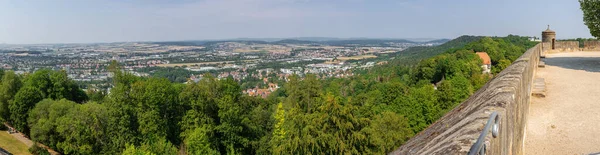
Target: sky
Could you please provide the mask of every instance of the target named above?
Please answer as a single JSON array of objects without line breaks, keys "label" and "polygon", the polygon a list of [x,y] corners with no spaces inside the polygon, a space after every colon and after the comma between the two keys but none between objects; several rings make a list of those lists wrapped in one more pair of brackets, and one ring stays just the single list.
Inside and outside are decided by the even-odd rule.
[{"label": "sky", "polygon": [[0,44],[79,43],[146,41],[212,40],[221,39],[244,38],[332,37],[343,38],[454,38],[464,35],[504,36],[511,34],[527,36],[540,36],[549,24],[551,29],[556,31],[558,39],[575,38],[592,38],[582,20],[582,13],[576,0],[163,0],[0,0]]}]

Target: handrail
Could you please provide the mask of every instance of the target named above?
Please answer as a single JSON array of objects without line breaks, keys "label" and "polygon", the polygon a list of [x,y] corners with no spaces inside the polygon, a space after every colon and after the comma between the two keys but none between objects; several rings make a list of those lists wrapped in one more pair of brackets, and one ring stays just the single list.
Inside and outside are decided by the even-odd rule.
[{"label": "handrail", "polygon": [[[491,129],[492,135],[495,139],[498,136],[499,132],[500,114],[499,116],[497,112],[493,112],[490,116],[482,132],[478,138],[475,144],[471,147],[469,152],[468,155],[477,155],[477,154],[481,155],[485,155],[486,145],[484,144],[485,138],[487,136],[489,129],[490,131]],[[492,127],[490,130],[490,126],[492,126]],[[492,121],[494,121],[493,123],[492,125]]]}]

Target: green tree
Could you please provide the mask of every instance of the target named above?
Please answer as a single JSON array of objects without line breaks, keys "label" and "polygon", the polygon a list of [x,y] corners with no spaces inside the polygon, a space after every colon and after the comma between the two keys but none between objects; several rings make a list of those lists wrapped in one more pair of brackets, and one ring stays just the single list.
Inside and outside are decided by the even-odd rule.
[{"label": "green tree", "polygon": [[50,99],[46,99],[36,104],[34,108],[29,112],[28,123],[31,128],[30,136],[32,140],[39,142],[48,146],[52,148],[57,149],[57,143],[64,141],[64,137],[63,137],[57,132],[58,120],[69,113],[76,105],[74,102],[66,100],[55,101]]},{"label": "green tree", "polygon": [[35,72],[27,77],[25,81],[25,86],[33,87],[39,90],[42,94],[43,98],[49,98],[57,100],[65,98],[78,103],[82,103],[86,101],[87,97],[86,95],[73,80],[69,79],[65,71],[54,71],[46,69],[42,69]]},{"label": "green tree", "polygon": [[208,134],[212,133],[204,127],[200,127],[195,129],[186,137],[186,138],[184,142],[186,147],[187,153],[193,155],[214,155],[219,154],[219,152],[215,150],[210,141],[210,137]]},{"label": "green tree", "polygon": [[[440,112],[441,108],[439,106],[438,102],[439,102],[437,97],[435,94],[436,92],[432,85],[425,85],[418,88],[415,88],[411,89],[410,96],[413,105],[415,105],[420,106],[421,112],[427,124],[430,124],[436,121],[441,116]],[[414,111],[414,113],[418,113],[420,111]]]},{"label": "green tree", "polygon": [[18,92],[22,85],[22,82],[19,76],[17,75],[12,71],[6,71],[2,77],[0,85],[0,117],[3,121],[7,121],[10,119],[10,115],[9,104],[13,99],[16,93]]},{"label": "green tree", "polygon": [[10,118],[10,122],[16,129],[25,134],[29,136],[29,128],[27,124],[27,120],[28,114],[30,109],[34,108],[35,104],[43,99],[42,93],[38,89],[31,87],[24,87],[17,92],[14,98],[13,102],[11,102],[9,106]]},{"label": "green tree", "polygon": [[501,59],[503,60],[500,60],[498,64],[493,66],[492,69],[492,73],[499,73],[503,70],[509,66],[510,66],[511,62],[512,61],[505,59]]},{"label": "green tree", "polygon": [[104,104],[106,105],[108,114],[107,136],[111,137],[111,141],[103,146],[104,149],[107,154],[115,154],[119,153],[125,148],[127,144],[139,144],[140,140],[138,130],[138,125],[136,109],[136,104],[132,102],[131,91],[131,84],[141,79],[131,74],[122,72],[118,70],[113,70],[114,77],[112,81],[114,86],[110,91]]},{"label": "green tree", "polygon": [[460,103],[469,97],[473,92],[474,91],[470,81],[463,76],[462,75],[458,75],[448,79],[447,81],[442,82],[441,86],[438,88],[439,92],[439,98],[441,102],[440,105],[441,109],[446,111],[447,110],[454,108],[454,106]]},{"label": "green tree", "polygon": [[273,132],[273,139],[276,140],[280,140],[284,138],[286,134],[286,132],[284,128],[283,129],[283,125],[285,122],[285,109],[283,109],[283,105],[284,104],[280,103],[277,105],[277,109],[275,114],[274,117],[276,121]]},{"label": "green tree", "polygon": [[168,140],[164,138],[163,138],[154,137],[149,139],[142,143],[140,149],[144,150],[148,152],[152,152],[153,154],[162,155],[177,155],[178,151],[178,149],[171,143]]},{"label": "green tree", "polygon": [[177,94],[172,84],[166,79],[161,79],[152,78],[143,81],[139,81],[133,84],[131,89],[131,101],[136,104],[136,109],[139,127],[139,131],[143,138],[147,138],[155,136],[158,137],[166,137],[171,141],[178,142],[179,130],[177,123],[179,120],[177,115],[181,113],[177,108],[176,104]]},{"label": "green tree", "polygon": [[106,96],[106,92],[104,91],[98,91],[90,89],[88,89],[88,91],[86,93],[89,98],[90,101],[99,102],[99,103],[103,102],[103,101]]},{"label": "green tree", "polygon": [[127,148],[122,152],[122,155],[157,155],[149,151],[143,150],[141,148],[134,146],[136,145],[129,144],[125,147]]},{"label": "green tree", "polygon": [[[82,105],[77,104],[69,110],[67,114],[56,120],[56,130],[63,139],[62,141],[57,143],[57,147],[60,152],[67,154],[94,154],[103,153],[102,148],[104,144],[108,143],[110,137],[106,137],[106,125],[108,121],[108,114],[105,106],[95,103],[80,104]],[[70,102],[68,101],[62,100],[59,102]]]},{"label": "green tree", "polygon": [[406,141],[413,136],[413,132],[409,127],[407,119],[395,113],[391,112],[383,112],[383,113],[372,118],[368,127],[364,128],[361,132],[364,132],[366,137],[368,137],[368,141],[360,145],[364,145],[369,148],[369,149],[362,153],[373,154],[385,154],[390,152],[397,148],[398,144],[402,144]]},{"label": "green tree", "polygon": [[579,0],[580,6],[581,11],[582,9],[583,15],[583,20],[585,24],[589,29],[591,35],[597,38],[600,38],[600,1],[594,0]]},{"label": "green tree", "polygon": [[34,144],[37,144],[35,145],[31,146],[28,150],[31,154],[36,155],[50,155],[50,153],[44,148],[39,146],[38,147],[37,142],[33,142]]}]

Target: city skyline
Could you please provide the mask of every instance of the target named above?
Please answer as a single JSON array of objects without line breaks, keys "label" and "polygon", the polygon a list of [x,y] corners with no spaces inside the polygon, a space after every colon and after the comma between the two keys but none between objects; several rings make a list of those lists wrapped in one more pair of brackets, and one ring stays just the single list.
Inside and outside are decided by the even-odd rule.
[{"label": "city skyline", "polygon": [[[22,1],[1,0],[0,5],[0,19],[4,19],[4,24],[0,25],[0,43],[13,44],[78,43],[128,42],[143,41],[217,40],[243,38],[285,38],[308,37],[357,38],[446,38],[450,39],[465,35],[505,36],[509,34],[539,37],[541,31],[549,24],[551,29],[557,31],[557,39],[592,37],[582,21],[582,15],[577,1],[544,1],[540,0],[526,1],[511,0],[503,1],[481,1],[469,0],[448,2],[437,0],[406,0],[398,1],[382,0],[377,2],[360,0],[337,0],[325,1],[303,0],[202,0],[198,1],[190,0],[173,2],[153,1],[72,1],[68,0],[54,1]],[[550,10],[561,10],[560,15]]]}]

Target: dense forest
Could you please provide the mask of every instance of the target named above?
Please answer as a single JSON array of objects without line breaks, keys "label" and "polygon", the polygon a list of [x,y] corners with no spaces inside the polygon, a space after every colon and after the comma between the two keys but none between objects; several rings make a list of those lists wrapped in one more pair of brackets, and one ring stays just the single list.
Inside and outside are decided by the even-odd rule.
[{"label": "dense forest", "polygon": [[[406,52],[423,51],[430,55],[414,56],[415,64],[406,64],[400,55],[386,64],[362,71],[352,78],[333,78],[320,81],[314,74],[303,77],[292,76],[286,84],[266,99],[242,95],[241,84],[230,78],[218,79],[208,74],[200,82],[187,84],[173,83],[165,78],[141,78],[120,71],[119,65],[113,62],[108,68],[113,72],[112,88],[108,94],[90,91],[84,92],[62,71],[40,70],[30,74],[17,75],[12,71],[0,71],[0,119],[36,141],[64,154],[262,154],[384,154],[398,147],[467,98],[534,44],[525,37],[514,36],[502,37],[478,37],[464,36],[439,47],[420,48]],[[482,73],[481,60],[474,52],[486,51],[492,59],[492,74]]]}]

